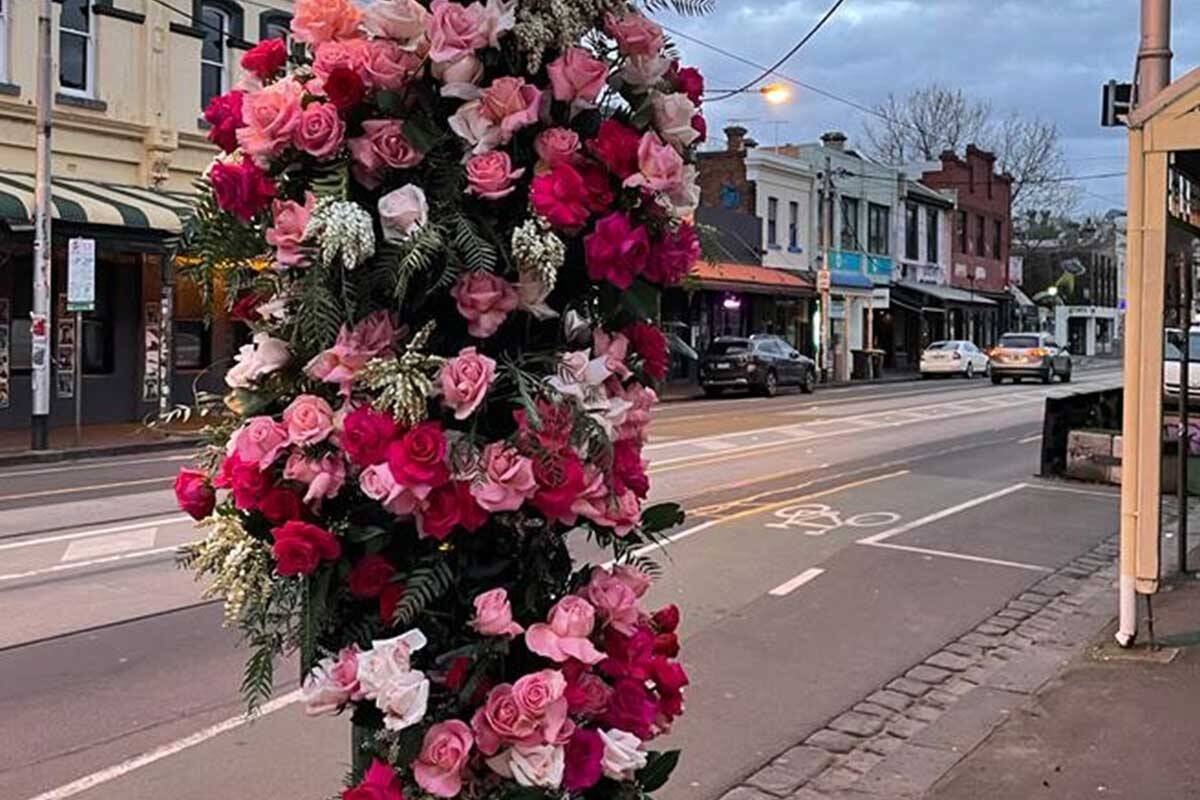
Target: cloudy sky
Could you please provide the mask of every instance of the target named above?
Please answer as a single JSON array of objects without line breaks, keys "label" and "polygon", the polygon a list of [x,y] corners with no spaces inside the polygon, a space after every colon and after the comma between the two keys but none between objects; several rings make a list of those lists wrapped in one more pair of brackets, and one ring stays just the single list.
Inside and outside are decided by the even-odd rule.
[{"label": "cloudy sky", "polygon": [[[997,111],[1044,117],[1058,123],[1071,170],[1077,177],[1125,170],[1124,130],[1099,128],[1100,86],[1110,78],[1131,81],[1139,25],[1137,0],[846,0],[833,18],[780,71],[801,81],[871,107],[891,92],[901,95],[935,80],[990,102]],[[799,40],[829,7],[833,0],[716,0],[717,13],[704,18],[680,18],[668,13],[659,14],[661,23],[761,64],[771,64]],[[731,120],[747,126],[762,144],[815,140],[824,130],[843,129],[853,142],[860,139],[864,114],[848,106],[799,89],[794,101],[781,107],[767,106],[757,94],[743,95],[705,107],[714,140]],[[1200,5],[1192,0],[1175,0],[1173,24],[1174,73],[1175,77],[1200,64]],[[684,61],[701,67],[711,88],[734,88],[755,77],[759,71],[691,42],[679,40]],[[1123,207],[1124,179],[1081,180],[1083,211]]]}]

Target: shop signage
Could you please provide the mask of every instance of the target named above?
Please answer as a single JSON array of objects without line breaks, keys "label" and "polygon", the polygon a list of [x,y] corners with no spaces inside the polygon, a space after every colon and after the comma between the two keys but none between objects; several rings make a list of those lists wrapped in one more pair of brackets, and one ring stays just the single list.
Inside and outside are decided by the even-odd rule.
[{"label": "shop signage", "polygon": [[821,292],[826,292],[830,290],[831,286],[831,274],[829,269],[821,269],[816,272],[817,277],[816,286],[817,290]]},{"label": "shop signage", "polygon": [[68,279],[66,309],[69,312],[89,312],[94,310],[95,302],[95,240],[84,238],[73,238],[69,240],[68,261]]}]

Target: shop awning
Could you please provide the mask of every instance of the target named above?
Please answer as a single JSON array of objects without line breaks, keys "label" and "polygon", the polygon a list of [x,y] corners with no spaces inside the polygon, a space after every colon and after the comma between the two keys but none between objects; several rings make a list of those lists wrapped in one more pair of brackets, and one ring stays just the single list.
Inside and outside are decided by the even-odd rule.
[{"label": "shop awning", "polygon": [[[133,229],[147,233],[173,234],[182,231],[182,221],[190,211],[190,195],[111,183],[55,177],[52,181],[52,218],[56,222]],[[33,175],[0,171],[0,219],[12,226],[32,225],[35,214],[35,181]]]},{"label": "shop awning", "polygon": [[710,262],[700,261],[691,269],[690,276],[706,288],[728,291],[739,291],[768,294],[809,295],[814,293],[814,283],[795,273],[770,267],[726,262]]},{"label": "shop awning", "polygon": [[1011,285],[1007,288],[1015,300],[1018,306],[1025,308],[1035,308],[1035,303],[1020,288],[1014,285]]},{"label": "shop awning", "polygon": [[936,284],[924,284],[905,280],[897,283],[897,285],[909,290],[919,292],[944,302],[990,306],[996,305],[996,303],[979,292],[971,292],[953,287]]},{"label": "shop awning", "polygon": [[873,290],[876,284],[868,277],[858,272],[834,270],[830,272],[831,280],[831,286],[844,288]]}]

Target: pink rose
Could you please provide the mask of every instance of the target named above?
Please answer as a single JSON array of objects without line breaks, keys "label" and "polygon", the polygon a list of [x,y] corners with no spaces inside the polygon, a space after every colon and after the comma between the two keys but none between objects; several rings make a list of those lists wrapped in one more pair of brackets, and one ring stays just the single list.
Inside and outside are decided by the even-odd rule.
[{"label": "pink rose", "polygon": [[629,11],[620,17],[611,14],[606,22],[606,31],[617,40],[619,51],[624,55],[640,55],[649,56],[658,54],[663,48],[664,44],[663,30],[660,26],[637,11]]},{"label": "pink rose", "polygon": [[513,620],[512,609],[505,589],[498,588],[480,594],[474,598],[475,617],[470,623],[477,632],[485,636],[501,636],[510,637],[523,633],[524,629]]},{"label": "pink rose", "polygon": [[593,232],[584,237],[585,252],[588,275],[593,281],[605,280],[620,289],[629,289],[635,277],[645,270],[650,250],[649,236],[644,225],[633,226],[628,215],[620,211],[615,211],[597,222]]},{"label": "pink rose", "polygon": [[305,678],[302,684],[301,693],[305,706],[305,714],[312,716],[337,713],[351,701],[362,697],[357,675],[358,649],[354,646],[341,649],[336,659],[331,657],[322,659]]},{"label": "pink rose", "polygon": [[299,126],[302,114],[301,101],[305,90],[300,83],[291,79],[284,79],[244,96],[242,109],[245,126],[237,130],[237,137],[241,149],[261,167],[266,167],[272,157],[279,155],[292,141],[294,132]]},{"label": "pink rose", "polygon": [[675,233],[667,233],[653,245],[647,265],[645,276],[650,281],[664,285],[674,285],[684,279],[701,256],[701,246],[692,223],[683,222]]},{"label": "pink rose", "polygon": [[314,50],[312,69],[315,76],[324,83],[336,69],[345,69],[361,76],[367,55],[368,42],[362,38],[345,41],[331,41],[320,44]]},{"label": "pink rose", "polygon": [[483,64],[475,54],[467,53],[452,61],[432,63],[431,70],[433,77],[442,83],[441,95],[466,100],[473,100],[479,96],[478,84],[484,74]]},{"label": "pink rose", "polygon": [[537,122],[541,101],[541,93],[537,87],[517,77],[502,77],[497,79],[480,95],[484,113],[500,127],[500,144],[507,143],[515,132]]},{"label": "pink rose", "polygon": [[561,102],[571,103],[574,107],[585,108],[594,107],[596,99],[606,83],[608,72],[608,63],[594,57],[585,49],[578,47],[571,47],[566,50],[556,59],[547,65],[547,70],[551,83],[554,99]]},{"label": "pink rose", "polygon": [[512,193],[516,187],[512,183],[525,173],[523,168],[513,170],[510,156],[504,151],[493,151],[471,157],[466,166],[468,182],[467,192],[486,199],[500,199]]},{"label": "pink rose", "polygon": [[533,652],[559,663],[565,662],[572,658],[587,664],[595,664],[604,659],[604,654],[597,650],[589,639],[595,624],[595,609],[586,599],[573,595],[568,595],[560,600],[550,611],[548,623],[537,623],[529,627],[525,635],[526,646]]},{"label": "pink rose", "polygon": [[658,399],[656,393],[651,389],[635,383],[630,386],[621,389],[617,396],[629,403],[625,421],[618,430],[618,439],[632,438],[644,441],[645,432],[650,422],[652,409]]},{"label": "pink rose", "polygon": [[535,150],[539,159],[537,170],[542,173],[549,170],[559,163],[571,163],[576,159],[580,146],[580,140],[578,134],[570,129],[559,127],[553,127],[545,130],[538,134],[534,144]]},{"label": "pink rose", "polygon": [[414,777],[421,788],[437,797],[452,798],[460,793],[463,784],[462,773],[466,766],[474,740],[469,726],[460,720],[449,720],[432,725],[426,733],[420,754],[413,767]]},{"label": "pink rose", "polygon": [[333,430],[333,410],[324,399],[314,395],[303,394],[296,397],[283,412],[283,422],[287,427],[289,438],[292,444],[300,446],[308,446],[325,440]]},{"label": "pink rose", "polygon": [[420,70],[422,60],[419,54],[406,49],[397,43],[383,40],[373,40],[367,44],[361,70],[362,76],[368,85],[378,90],[397,91],[404,88]]},{"label": "pink rose", "polygon": [[297,148],[319,160],[325,160],[336,154],[344,141],[345,125],[336,106],[330,103],[311,102],[303,111],[294,135],[294,142]]},{"label": "pink rose", "polygon": [[684,179],[682,158],[675,148],[665,143],[653,132],[648,131],[643,135],[638,147],[638,171],[625,180],[624,185],[632,187],[644,187],[653,191],[672,192],[682,186]]},{"label": "pink rose", "polygon": [[336,39],[348,39],[356,36],[361,18],[361,14],[351,0],[296,0],[291,26],[294,40],[314,45]]},{"label": "pink rose", "polygon": [[500,441],[487,444],[481,456],[482,480],[472,485],[471,492],[480,506],[488,511],[512,511],[517,509],[537,491],[537,485],[531,460]]},{"label": "pink rose", "polygon": [[216,495],[206,473],[194,469],[182,468],[177,476],[174,487],[175,496],[180,509],[196,520],[203,519],[212,513],[216,500]]},{"label": "pink rose", "polygon": [[307,485],[308,489],[303,499],[305,503],[318,503],[322,500],[336,496],[344,484],[346,476],[346,464],[340,456],[328,454],[316,460],[305,458],[302,453],[294,452],[285,464],[284,479],[295,480]]},{"label": "pink rose", "polygon": [[415,0],[375,0],[363,13],[362,27],[371,37],[395,40],[409,49],[415,49],[419,39],[425,35],[429,22],[429,13],[423,5]]},{"label": "pink rose", "polygon": [[546,669],[526,675],[516,681],[513,686],[513,699],[523,715],[538,720],[543,742],[550,744],[560,744],[559,737],[567,723],[568,704],[565,698],[566,681],[562,673],[557,670]]},{"label": "pink rose", "polygon": [[636,631],[639,618],[639,611],[636,597],[629,585],[602,568],[596,567],[592,572],[590,581],[584,589],[585,596],[594,607],[605,624],[624,635],[631,635]]},{"label": "pink rose", "polygon": [[385,311],[375,311],[356,324],[351,333],[351,337],[363,351],[373,356],[381,355],[391,350],[396,337],[396,333],[390,312]]},{"label": "pink rose", "polygon": [[654,92],[652,104],[654,126],[664,140],[678,148],[685,148],[699,137],[699,132],[693,127],[692,122],[697,113],[696,107],[687,96],[681,93],[663,94]]},{"label": "pink rose", "polygon": [[446,0],[434,0],[431,5],[432,17],[429,23],[430,58],[434,63],[452,61],[465,54],[471,53],[489,43],[484,8],[479,2],[473,2],[468,6]]},{"label": "pink rose", "polygon": [[575,680],[570,682],[565,695],[568,699],[569,709],[572,713],[590,717],[595,717],[603,714],[606,710],[613,690],[604,679],[591,672],[583,672]]},{"label": "pink rose", "polygon": [[301,265],[305,260],[303,245],[306,229],[316,202],[316,197],[308,191],[303,205],[296,202],[275,200],[272,205],[273,227],[267,229],[265,236],[267,242],[276,248],[276,261],[282,266],[289,267]]},{"label": "pink rose", "polygon": [[448,123],[452,131],[472,147],[472,153],[477,154],[490,151],[502,143],[503,133],[500,127],[485,109],[481,100],[472,100],[462,105],[449,119]]},{"label": "pink rose", "polygon": [[643,89],[656,85],[665,77],[669,70],[671,61],[660,54],[656,53],[651,55],[632,55],[628,57],[620,72],[621,79],[626,83],[636,88]]},{"label": "pink rose", "polygon": [[378,206],[380,222],[385,240],[395,243],[405,240],[428,221],[428,207],[426,197],[422,189],[414,184],[408,184],[390,192],[379,199]]},{"label": "pink rose", "polygon": [[495,378],[496,361],[477,352],[475,347],[468,347],[461,350],[457,356],[449,359],[443,364],[439,377],[442,393],[442,401],[445,406],[455,411],[455,418],[460,420],[465,419],[479,406]]},{"label": "pink rose", "polygon": [[231,438],[227,446],[227,454],[236,454],[242,463],[256,465],[261,469],[265,469],[271,465],[287,446],[289,438],[287,428],[268,416],[257,416],[249,419]]},{"label": "pink rose", "polygon": [[[635,566],[627,564],[621,564],[613,567],[612,572],[613,576],[629,587],[637,599],[643,597],[652,584],[652,577]],[[675,613],[678,614],[678,608]]]},{"label": "pink rose", "polygon": [[412,146],[403,133],[402,122],[394,119],[366,120],[363,124],[364,136],[352,139],[348,143],[354,162],[353,168],[356,180],[368,189],[375,189],[382,183],[381,175],[385,169],[406,169],[415,166],[423,160],[423,153]]},{"label": "pink rose", "polygon": [[524,714],[514,698],[512,684],[499,684],[490,691],[483,706],[476,711],[471,724],[479,751],[485,755],[494,755],[504,745],[528,741],[533,742],[537,739],[538,721]]},{"label": "pink rose", "polygon": [[488,338],[496,332],[509,313],[517,307],[519,298],[516,291],[509,282],[489,272],[473,271],[461,276],[451,291],[459,312],[468,322],[468,333],[478,338]]},{"label": "pink rose", "polygon": [[406,488],[397,483],[389,465],[384,462],[365,468],[359,477],[359,486],[364,495],[377,501],[392,514],[403,517],[409,516],[422,506],[432,490],[431,487]]}]

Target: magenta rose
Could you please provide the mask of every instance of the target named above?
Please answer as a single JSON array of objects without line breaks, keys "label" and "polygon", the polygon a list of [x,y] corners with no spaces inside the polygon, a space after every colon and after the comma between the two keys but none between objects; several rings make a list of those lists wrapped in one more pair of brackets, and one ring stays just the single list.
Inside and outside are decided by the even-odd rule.
[{"label": "magenta rose", "polygon": [[289,267],[301,265],[305,260],[303,244],[308,223],[316,204],[316,197],[310,192],[305,194],[305,202],[301,204],[290,200],[283,201],[275,200],[272,205],[273,226],[267,229],[265,236],[267,242],[276,248],[276,262],[282,266]]},{"label": "magenta rose", "polygon": [[606,83],[608,72],[608,63],[594,57],[585,49],[578,47],[572,47],[565,50],[559,57],[548,64],[547,69],[551,84],[554,99],[561,102],[567,102],[579,107],[592,107]]},{"label": "magenta rose", "polygon": [[676,285],[687,276],[701,255],[701,246],[692,223],[683,222],[676,232],[667,234],[652,245],[645,272],[645,279],[666,286]]},{"label": "magenta rose", "polygon": [[215,163],[208,174],[218,206],[244,222],[249,222],[261,211],[269,206],[276,193],[276,186],[263,170],[248,161],[240,164]]},{"label": "magenta rose", "polygon": [[480,635],[510,637],[523,633],[524,629],[514,621],[510,602],[506,590],[501,587],[477,595],[474,599],[475,616],[470,624]]},{"label": "magenta rose", "polygon": [[571,792],[580,792],[590,788],[600,781],[603,774],[602,760],[604,752],[604,743],[597,731],[580,727],[576,729],[565,748],[565,762],[563,776],[563,788]]},{"label": "magenta rose", "polygon": [[536,177],[532,180],[530,198],[532,207],[537,214],[558,229],[574,229],[583,225],[589,218],[588,191],[583,179],[578,171],[565,161],[560,161],[550,171]]},{"label": "magenta rose", "polygon": [[283,412],[283,421],[287,428],[290,443],[300,446],[309,446],[325,440],[333,430],[333,411],[327,401],[320,397],[308,394],[303,394],[296,397]]},{"label": "magenta rose", "polygon": [[433,62],[451,62],[488,44],[488,32],[483,6],[478,2],[466,5],[448,0],[434,0],[430,7],[432,16],[429,22],[430,58]]},{"label": "magenta rose", "polygon": [[368,405],[356,409],[345,416],[339,438],[339,443],[352,463],[362,468],[386,461],[388,447],[398,432],[396,421],[391,415],[376,410]]},{"label": "magenta rose", "polygon": [[652,738],[654,733],[653,726],[658,713],[658,704],[642,682],[634,679],[626,678],[618,681],[614,687],[608,708],[603,719],[607,725],[633,734],[644,740]]},{"label": "magenta rose", "polygon": [[459,720],[448,720],[434,724],[426,733],[421,751],[413,767],[414,777],[421,788],[437,797],[452,798],[460,793],[463,784],[462,773],[466,767],[474,741],[469,725]]},{"label": "magenta rose", "polygon": [[183,468],[179,472],[174,485],[174,490],[177,502],[181,510],[197,520],[203,519],[211,514],[215,505],[216,494],[205,473],[198,470]]},{"label": "magenta rose", "polygon": [[589,671],[583,671],[569,682],[565,693],[571,713],[587,717],[596,717],[602,715],[607,709],[612,690],[606,681],[598,675]]},{"label": "magenta rose", "polygon": [[585,252],[588,275],[594,281],[605,280],[620,289],[628,289],[636,277],[645,270],[650,250],[649,236],[644,226],[634,226],[626,212],[616,211],[598,221],[593,232],[584,237]]},{"label": "magenta rose", "polygon": [[416,520],[419,537],[443,541],[459,526],[461,518],[459,501],[460,497],[453,483],[446,483],[432,490],[416,511]]},{"label": "magenta rose", "polygon": [[398,484],[412,488],[441,486],[449,481],[450,476],[447,460],[448,446],[441,422],[426,421],[412,428],[398,440],[391,443],[388,449],[388,464]]},{"label": "magenta rose", "polygon": [[638,171],[638,148],[640,141],[639,133],[629,126],[615,119],[610,118],[603,121],[600,126],[596,137],[589,142],[589,149],[612,173],[623,181]]},{"label": "magenta rose", "polygon": [[481,271],[472,271],[461,276],[451,291],[459,313],[467,320],[469,334],[478,338],[487,338],[495,333],[508,315],[517,307],[519,297],[515,289],[509,282],[492,273]]},{"label": "magenta rose", "polygon": [[525,168],[513,169],[510,156],[505,152],[499,150],[472,156],[467,163],[466,168],[468,183],[467,193],[487,199],[500,199],[512,193],[515,189],[514,182],[524,174]]},{"label": "magenta rose", "polygon": [[640,498],[645,499],[649,490],[649,479],[646,472],[646,463],[641,456],[641,444],[635,440],[625,439],[614,443],[612,473],[614,490],[619,493],[628,489],[632,491]]},{"label": "magenta rose", "polygon": [[238,148],[237,130],[244,125],[242,110],[244,94],[241,90],[234,90],[225,94],[214,97],[204,112],[204,118],[211,126],[207,134],[207,139],[227,153],[231,153]]},{"label": "magenta rose", "polygon": [[366,88],[362,78],[355,69],[340,66],[331,70],[328,76],[320,80],[321,90],[329,101],[342,111],[348,111],[361,103],[365,95]]},{"label": "magenta rose", "polygon": [[337,108],[333,103],[312,102],[307,105],[301,115],[300,122],[295,131],[294,138],[296,147],[311,156],[319,160],[325,160],[336,154],[344,141],[345,125]]},{"label": "magenta rose", "polygon": [[461,350],[458,355],[447,360],[443,365],[439,375],[443,404],[454,411],[456,419],[462,420],[470,416],[483,400],[495,378],[496,361],[479,353],[473,346]]},{"label": "magenta rose", "polygon": [[532,461],[500,440],[487,445],[482,452],[480,463],[482,478],[471,486],[471,493],[482,508],[491,512],[516,510],[537,490],[537,484],[534,476]]},{"label": "magenta rose", "polygon": [[572,525],[578,516],[572,509],[573,503],[585,489],[583,462],[573,450],[567,450],[555,455],[539,458],[534,465],[534,475],[539,485],[531,503],[549,519]]},{"label": "magenta rose", "polygon": [[364,136],[350,139],[348,143],[354,162],[353,167],[356,179],[367,189],[377,188],[382,182],[382,173],[387,169],[406,169],[415,166],[423,160],[423,154],[413,146],[404,135],[401,121],[376,119],[363,122]]},{"label": "magenta rose", "polygon": [[337,559],[341,553],[340,543],[332,533],[315,525],[297,520],[293,520],[271,530],[274,541],[272,552],[277,562],[276,569],[279,574],[286,577],[312,574],[322,562]]},{"label": "magenta rose", "polygon": [[301,518],[304,512],[302,502],[298,493],[290,489],[279,487],[273,487],[266,491],[258,501],[257,510],[272,524],[279,525],[292,520],[297,520]]},{"label": "magenta rose", "polygon": [[482,94],[480,99],[484,114],[500,128],[500,143],[507,143],[515,132],[538,121],[541,99],[541,94],[537,87],[517,77],[502,77],[496,79]]},{"label": "magenta rose", "polygon": [[342,792],[342,800],[404,800],[403,783],[402,779],[390,765],[378,759],[374,759],[371,765],[366,771],[362,781],[353,787],[346,789]]},{"label": "magenta rose", "polygon": [[567,128],[559,127],[554,127],[541,131],[535,140],[534,146],[539,160],[537,167],[539,172],[545,172],[560,163],[571,163],[576,159],[580,146],[580,139],[576,132]]},{"label": "magenta rose", "polygon": [[244,96],[242,112],[245,124],[237,133],[238,141],[242,150],[261,166],[266,166],[272,157],[279,155],[292,141],[294,132],[299,125],[302,112],[301,103],[305,90],[299,82],[289,78],[276,82]]},{"label": "magenta rose", "polygon": [[699,106],[702,101],[705,86],[703,77],[699,70],[693,67],[679,68],[676,61],[670,76],[676,89],[686,95],[693,104]]}]

